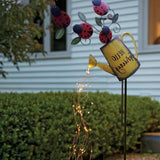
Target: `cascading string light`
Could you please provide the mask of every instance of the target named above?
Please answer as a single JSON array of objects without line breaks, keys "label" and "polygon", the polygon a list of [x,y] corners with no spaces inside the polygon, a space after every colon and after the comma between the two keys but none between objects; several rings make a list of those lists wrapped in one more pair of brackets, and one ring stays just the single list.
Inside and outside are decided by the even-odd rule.
[{"label": "cascading string light", "polygon": [[[70,145],[69,152],[69,160],[72,158],[76,160],[80,160],[79,159],[83,160],[83,157],[87,150],[86,148],[87,146],[89,134],[92,131],[90,127],[88,126],[86,121],[84,117],[85,109],[85,104],[87,100],[88,102],[89,96],[88,98],[88,93],[86,92],[88,89],[89,84],[88,84],[87,80],[89,79],[89,69],[87,69],[86,74],[86,75],[81,81],[76,83],[76,96],[74,102],[73,106],[72,104],[74,114],[75,124],[76,122],[76,127],[75,136],[71,146]],[[81,92],[85,91],[87,95],[86,96],[82,96]],[[92,147],[91,146],[90,155],[90,160],[91,160],[92,151]],[[91,106],[93,103],[94,102],[90,102]],[[90,114],[90,112],[87,112],[87,114]]]}]

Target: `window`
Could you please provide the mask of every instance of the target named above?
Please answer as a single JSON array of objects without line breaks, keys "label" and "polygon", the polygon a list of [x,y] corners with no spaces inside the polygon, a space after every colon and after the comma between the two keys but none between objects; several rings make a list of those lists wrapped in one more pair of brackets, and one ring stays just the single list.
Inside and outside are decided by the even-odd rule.
[{"label": "window", "polygon": [[[52,21],[52,17],[50,9],[50,7],[48,7],[49,12],[49,16],[48,13],[45,13],[44,26],[46,34],[46,37],[45,35],[43,40],[44,50],[48,51],[48,55],[46,55],[46,57],[55,58],[65,57],[69,57],[71,56],[70,47],[71,40],[70,39],[71,36],[68,34],[66,33],[70,33],[70,26],[67,27],[66,30],[65,34],[62,39],[58,40],[55,39],[55,31],[53,34],[49,29],[45,29],[50,25]],[[56,0],[56,5],[58,6],[64,11],[68,13],[69,16],[70,14],[70,0]],[[53,28],[56,29],[56,26]]]},{"label": "window", "polygon": [[139,46],[140,52],[155,52],[160,51],[160,0],[139,0],[140,5],[139,10],[140,15],[139,20],[140,20],[139,27]]},{"label": "window", "polygon": [[[55,34],[54,30],[55,32],[57,28],[54,24],[54,28],[52,33],[51,34],[51,51],[65,51],[66,49],[66,35],[63,36],[60,40],[56,40],[55,38]],[[60,9],[66,12],[66,0],[58,0],[57,2],[56,0],[56,5],[60,7]],[[53,23],[52,19],[52,15],[51,18],[51,22]],[[66,30],[65,31],[66,33]]]},{"label": "window", "polygon": [[[50,7],[49,5],[48,7],[48,13],[45,12],[45,19],[43,20],[42,21],[38,15],[37,16],[34,20],[38,25],[43,25],[43,26],[45,30],[45,35],[42,36],[42,38],[36,38],[42,45],[45,51],[47,51],[48,54],[44,57],[52,58],[69,57],[70,57],[71,54],[70,49],[70,37],[68,33],[70,32],[70,26],[67,27],[65,31],[65,35],[60,40],[56,40],[55,37],[56,26],[54,24],[53,31],[52,33],[48,28],[51,24],[52,22],[53,24],[52,17]],[[70,0],[56,0],[56,5],[60,7],[60,9],[68,13],[69,16],[70,14],[70,7],[69,9]],[[43,58],[41,54],[38,54],[37,57],[40,58],[42,57]]]},{"label": "window", "polygon": [[149,25],[148,23],[148,44],[151,45],[156,44],[160,44],[160,0],[149,0],[148,3],[149,4],[148,11],[149,12],[148,21]]}]

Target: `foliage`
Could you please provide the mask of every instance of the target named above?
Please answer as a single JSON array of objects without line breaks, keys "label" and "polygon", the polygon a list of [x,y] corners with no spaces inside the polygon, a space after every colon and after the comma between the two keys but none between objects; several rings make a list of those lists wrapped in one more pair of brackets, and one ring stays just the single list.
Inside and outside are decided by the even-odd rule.
[{"label": "foliage", "polygon": [[[35,51],[39,51],[45,54],[43,47],[37,39],[43,38],[42,37],[44,31],[43,28],[43,25],[35,23],[35,17],[39,16],[39,19],[43,20],[44,16],[44,11],[47,10],[47,5],[45,1],[43,0],[31,0],[29,4],[24,3],[20,3],[20,1],[18,0],[3,0],[1,1],[0,2],[0,35],[0,53],[3,55],[1,56],[7,58],[7,60],[12,62],[17,68],[18,70],[18,62],[31,62],[31,58],[30,57],[31,55],[35,55]],[[1,60],[0,63],[1,64],[0,68],[0,72],[5,78],[5,71],[3,71],[3,60]]]},{"label": "foliage", "polygon": [[[0,138],[0,154],[1,160],[22,160],[20,159],[29,160],[35,160],[39,159],[44,160],[61,160],[59,159],[67,160],[69,156],[69,148],[72,144],[75,134],[76,127],[75,124],[72,105],[75,97],[75,93],[66,92],[60,93],[62,92],[55,93],[49,92],[51,93],[41,93],[33,94],[25,93],[21,94],[13,93],[5,93],[0,95]],[[83,116],[87,124],[92,130],[89,135],[88,143],[88,147],[93,149],[92,158],[95,158],[101,155],[108,155],[123,150],[123,129],[121,125],[120,102],[121,97],[118,95],[112,95],[105,92],[103,93],[95,92],[97,93],[89,93],[88,98],[84,105],[84,114]],[[153,101],[147,97],[140,97],[128,96],[127,113],[127,148],[134,150],[140,142],[141,134],[147,131],[154,126],[153,123],[158,122],[160,118],[159,116],[160,106],[159,102]],[[86,158],[88,157],[90,153],[86,153]],[[82,97],[86,95],[86,93],[82,93]]]},{"label": "foliage", "polygon": [[[123,150],[123,146],[124,130],[123,126],[121,124],[121,116],[120,111],[121,95],[111,95],[107,93],[98,93],[92,94],[92,98],[94,101],[93,107],[87,107],[92,114],[87,115],[86,120],[92,127],[92,131],[91,135],[90,142],[93,146],[93,157],[96,157],[101,154],[106,155],[112,154]],[[140,144],[140,140],[142,133],[150,130],[150,128],[154,126],[155,122],[159,122],[159,126],[160,128],[160,121],[159,121],[160,117],[159,113],[160,109],[160,105],[157,101],[153,101],[148,97],[142,97],[128,96],[127,105],[127,150],[135,150]],[[155,126],[154,129],[155,131],[158,127],[158,126]]]}]

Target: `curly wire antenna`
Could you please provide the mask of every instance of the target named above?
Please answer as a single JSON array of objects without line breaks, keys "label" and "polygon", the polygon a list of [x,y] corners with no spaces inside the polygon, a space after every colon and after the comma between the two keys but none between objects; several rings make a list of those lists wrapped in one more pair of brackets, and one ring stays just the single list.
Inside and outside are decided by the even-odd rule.
[{"label": "curly wire antenna", "polygon": [[[121,26],[119,25],[119,23],[114,23],[117,24],[117,26],[113,28],[113,30],[116,33],[120,32],[121,29]],[[117,27],[118,26],[118,27]]]},{"label": "curly wire antenna", "polygon": [[108,9],[114,13],[112,14],[115,14],[114,10],[110,8]]},{"label": "curly wire antenna", "polygon": [[[81,44],[85,46],[92,44],[91,43],[91,39],[86,39],[85,38],[85,42],[83,42],[82,38],[81,40]],[[87,42],[86,43],[87,40],[89,41]]]}]

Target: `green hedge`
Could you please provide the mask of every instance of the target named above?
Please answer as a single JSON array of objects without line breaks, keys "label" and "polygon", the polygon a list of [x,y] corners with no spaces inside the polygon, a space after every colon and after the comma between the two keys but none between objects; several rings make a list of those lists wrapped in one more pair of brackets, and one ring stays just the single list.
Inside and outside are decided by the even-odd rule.
[{"label": "green hedge", "polygon": [[[35,94],[23,93],[25,94],[10,93],[0,94],[0,160],[67,160],[69,155],[69,148],[72,144],[76,128],[74,119],[72,106],[76,97],[77,97],[76,93],[61,92],[55,93],[49,92],[51,93],[39,93]],[[105,155],[112,154],[121,150],[123,150],[123,129],[121,125],[120,105],[121,95],[112,95],[105,92],[101,93],[97,92],[98,93],[88,93],[87,98],[84,98],[87,93],[82,93],[83,100],[83,104],[85,107],[84,117],[87,123],[87,125],[91,127],[92,131],[90,134],[88,141],[88,146],[92,145],[93,149],[92,157],[95,158],[102,154]],[[136,150],[136,145],[140,143],[141,134],[146,131],[150,131],[159,130],[160,124],[160,103],[153,101],[148,97],[140,97],[128,96],[127,105],[127,145],[128,149]]]}]

